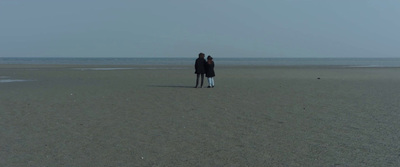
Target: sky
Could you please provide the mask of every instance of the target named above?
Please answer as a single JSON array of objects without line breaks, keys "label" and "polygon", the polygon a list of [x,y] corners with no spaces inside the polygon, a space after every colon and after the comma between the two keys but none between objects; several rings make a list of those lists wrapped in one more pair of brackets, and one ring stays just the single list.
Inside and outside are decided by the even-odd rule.
[{"label": "sky", "polygon": [[308,57],[328,58],[336,57],[341,58],[378,57],[400,57],[400,0],[394,0],[218,0],[77,0],[0,0],[0,57],[195,57],[200,52],[217,57],[264,57],[293,58]]}]

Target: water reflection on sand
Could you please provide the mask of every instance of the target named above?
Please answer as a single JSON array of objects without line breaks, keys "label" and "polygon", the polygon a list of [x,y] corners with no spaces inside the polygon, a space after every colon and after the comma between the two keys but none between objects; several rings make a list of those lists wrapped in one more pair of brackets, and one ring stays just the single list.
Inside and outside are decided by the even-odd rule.
[{"label": "water reflection on sand", "polygon": [[109,68],[74,68],[74,70],[79,70],[84,71],[89,70],[100,71],[117,70],[139,70],[137,69],[151,70],[168,69],[172,70],[177,69],[187,69],[185,68],[180,68],[164,67],[166,68],[158,67],[143,67],[127,68],[113,68],[107,67]]},{"label": "water reflection on sand", "polygon": [[0,76],[0,83],[6,83],[19,82],[23,82],[34,81],[32,80],[18,79],[12,79],[11,77],[7,76]]}]

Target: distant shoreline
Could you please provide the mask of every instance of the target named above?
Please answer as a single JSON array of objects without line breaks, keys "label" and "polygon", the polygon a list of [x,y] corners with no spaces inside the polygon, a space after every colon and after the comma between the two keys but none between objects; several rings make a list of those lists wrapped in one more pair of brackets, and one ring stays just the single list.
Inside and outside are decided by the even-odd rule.
[{"label": "distant shoreline", "polygon": [[[151,57],[72,57],[56,57],[36,56],[20,56],[16,57],[10,56],[0,56],[0,59],[7,58],[32,58],[37,59],[35,58],[43,59],[41,58],[60,59],[110,59],[189,59],[198,58],[196,57],[198,56],[194,55],[193,56],[177,57],[169,57],[171,56],[165,57],[156,57],[158,56]],[[234,56],[232,57],[228,57],[222,56],[219,58],[228,59],[400,59],[400,57],[245,57],[247,56],[239,57]],[[218,57],[220,56],[215,56]]]},{"label": "distant shoreline", "polygon": [[[217,66],[289,66],[332,66],[355,67],[400,67],[400,58],[220,58],[216,57],[215,62]],[[190,58],[47,58],[43,57],[29,58],[15,57],[17,58],[3,57],[0,60],[0,65],[10,64],[53,65],[157,65],[180,66],[185,65],[192,66],[196,57]]]}]

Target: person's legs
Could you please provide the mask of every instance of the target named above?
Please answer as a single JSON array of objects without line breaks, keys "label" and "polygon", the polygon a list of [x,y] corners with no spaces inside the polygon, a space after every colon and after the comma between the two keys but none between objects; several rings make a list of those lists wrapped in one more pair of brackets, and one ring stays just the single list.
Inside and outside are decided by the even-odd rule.
[{"label": "person's legs", "polygon": [[198,86],[200,74],[197,74],[196,83],[196,84],[195,88],[199,87]]},{"label": "person's legs", "polygon": [[201,87],[203,87],[204,75],[205,74],[201,74]]},{"label": "person's legs", "polygon": [[209,83],[208,87],[209,89],[212,85],[212,77],[207,77],[208,81],[208,85]]},{"label": "person's legs", "polygon": [[210,86],[213,87],[214,87],[214,77],[210,77]]}]

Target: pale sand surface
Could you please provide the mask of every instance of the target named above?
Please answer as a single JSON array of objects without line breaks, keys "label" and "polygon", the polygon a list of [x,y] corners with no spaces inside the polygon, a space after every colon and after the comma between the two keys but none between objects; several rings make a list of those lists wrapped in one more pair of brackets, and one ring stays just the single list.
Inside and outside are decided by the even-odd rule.
[{"label": "pale sand surface", "polygon": [[[0,166],[255,166],[400,166],[400,68],[353,68],[331,67],[216,67],[215,89],[193,89],[195,78],[193,66],[171,69],[167,66],[152,67],[142,66],[62,66],[0,65],[0,79],[29,80],[25,82],[8,82],[0,83]],[[87,70],[87,68],[106,68],[122,68],[113,70]]]}]

